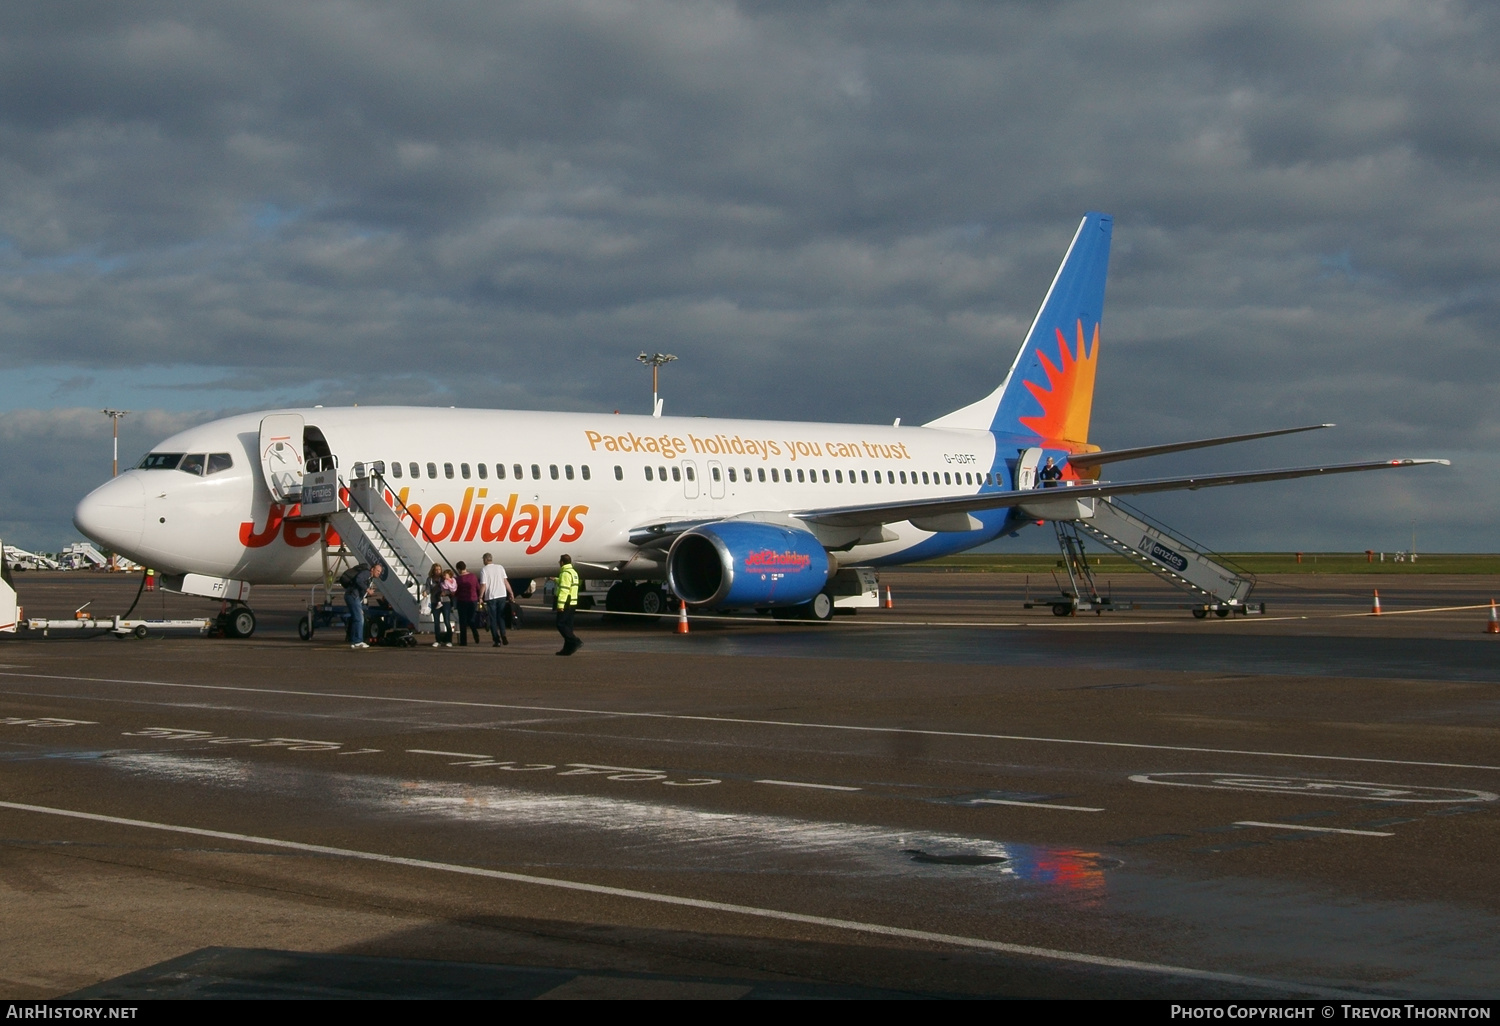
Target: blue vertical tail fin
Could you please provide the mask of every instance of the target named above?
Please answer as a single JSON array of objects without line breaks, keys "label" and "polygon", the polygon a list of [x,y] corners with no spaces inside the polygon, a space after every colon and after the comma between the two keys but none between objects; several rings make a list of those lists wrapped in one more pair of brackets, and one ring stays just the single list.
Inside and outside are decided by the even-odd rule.
[{"label": "blue vertical tail fin", "polygon": [[996,390],[983,399],[927,424],[933,427],[981,429],[1003,434],[1084,443],[1088,436],[1112,229],[1112,216],[1093,212],[1085,215],[1006,379]]}]

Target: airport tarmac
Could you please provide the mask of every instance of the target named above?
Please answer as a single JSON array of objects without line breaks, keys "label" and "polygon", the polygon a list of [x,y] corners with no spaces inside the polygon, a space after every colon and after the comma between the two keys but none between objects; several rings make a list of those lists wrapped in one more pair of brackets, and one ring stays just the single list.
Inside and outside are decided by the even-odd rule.
[{"label": "airport tarmac", "polygon": [[[1268,616],[1195,620],[1152,578],[1121,575],[1110,587],[1143,609],[1063,619],[1021,603],[1050,593],[1050,579],[888,570],[897,605],[820,625],[699,617],[685,638],[669,624],[614,626],[579,617],[586,648],[565,660],[541,608],[507,647],[350,650],[334,632],[296,640],[305,589],[257,588],[258,633],[249,639],[0,636],[0,909],[0,987],[7,996],[262,993],[576,995],[731,997],[890,995],[1250,997],[1307,996],[1494,997],[1500,977],[1500,888],[1494,871],[1500,786],[1500,637],[1483,632],[1493,577],[1277,577],[1260,582]],[[28,615],[66,615],[88,598],[100,612],[124,612],[138,578],[20,573],[15,579]],[[203,603],[148,594],[136,616],[202,615]],[[1384,615],[1369,617],[1370,588],[1380,588]]]}]

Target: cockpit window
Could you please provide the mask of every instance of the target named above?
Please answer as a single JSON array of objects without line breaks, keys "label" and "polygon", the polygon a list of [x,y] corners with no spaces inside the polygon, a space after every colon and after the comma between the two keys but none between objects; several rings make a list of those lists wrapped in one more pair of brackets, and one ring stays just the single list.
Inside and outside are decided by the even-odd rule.
[{"label": "cockpit window", "polygon": [[198,476],[203,474],[206,461],[206,454],[190,454],[183,457],[177,468],[180,471]]},{"label": "cockpit window", "polygon": [[138,465],[138,469],[159,469],[166,470],[175,469],[184,456],[180,453],[148,453]]},{"label": "cockpit window", "polygon": [[209,455],[205,473],[209,475],[229,469],[234,465],[230,453],[214,453]]}]

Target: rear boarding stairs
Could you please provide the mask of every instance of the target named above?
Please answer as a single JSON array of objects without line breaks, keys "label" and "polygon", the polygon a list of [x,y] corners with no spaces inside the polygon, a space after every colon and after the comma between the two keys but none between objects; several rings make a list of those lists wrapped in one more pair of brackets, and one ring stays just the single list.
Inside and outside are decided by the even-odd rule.
[{"label": "rear boarding stairs", "polygon": [[1109,594],[1101,595],[1084,546],[1085,537],[1097,542],[1193,597],[1188,606],[1195,617],[1265,614],[1265,604],[1247,601],[1256,583],[1253,575],[1227,567],[1220,557],[1211,557],[1202,546],[1177,536],[1167,527],[1113,497],[1080,500],[1066,499],[1066,489],[1048,489],[1036,502],[1023,505],[1022,510],[1038,519],[1053,523],[1069,582],[1056,598],[1025,602],[1026,609],[1049,605],[1057,616],[1139,607],[1133,603],[1116,602]]}]

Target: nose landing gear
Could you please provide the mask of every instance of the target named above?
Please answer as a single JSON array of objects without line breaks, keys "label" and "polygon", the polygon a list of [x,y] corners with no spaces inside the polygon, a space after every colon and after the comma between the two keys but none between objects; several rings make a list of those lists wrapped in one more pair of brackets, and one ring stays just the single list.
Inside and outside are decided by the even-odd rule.
[{"label": "nose landing gear", "polygon": [[237,638],[248,638],[253,635],[257,623],[255,615],[249,607],[241,603],[227,603],[227,608],[221,611],[218,618],[218,627],[226,637]]}]

